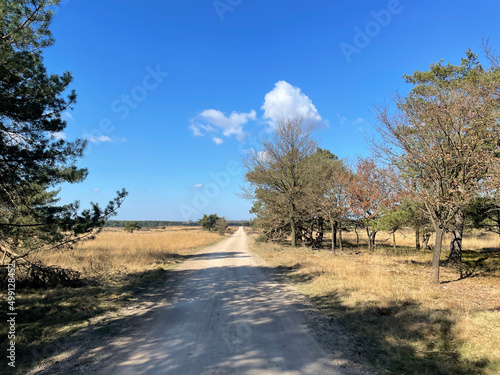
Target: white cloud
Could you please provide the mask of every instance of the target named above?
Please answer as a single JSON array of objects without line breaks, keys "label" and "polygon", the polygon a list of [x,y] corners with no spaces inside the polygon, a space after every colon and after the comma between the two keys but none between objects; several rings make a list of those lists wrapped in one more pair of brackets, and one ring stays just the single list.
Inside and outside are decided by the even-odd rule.
[{"label": "white cloud", "polygon": [[339,121],[341,125],[342,125],[348,121],[347,117],[341,115],[337,112],[336,114]]},{"label": "white cloud", "polygon": [[94,188],[93,191],[95,193],[99,193],[102,191],[98,188]]},{"label": "white cloud", "polygon": [[94,135],[88,135],[88,134],[84,136],[89,142],[94,143],[109,142],[113,142],[113,141],[110,137],[103,135],[98,136]]},{"label": "white cloud", "polygon": [[213,137],[212,139],[215,144],[218,145],[222,144],[224,142],[223,139],[217,137]]},{"label": "white cloud", "polygon": [[258,151],[257,154],[257,158],[262,162],[269,162],[270,160],[270,156],[268,152],[266,151]]},{"label": "white cloud", "polygon": [[62,118],[66,120],[70,120],[74,122],[75,120],[73,116],[70,112],[66,111],[62,113]]},{"label": "white cloud", "polygon": [[26,135],[8,131],[4,130],[0,130],[0,131],[5,139],[6,143],[10,145],[18,145],[25,144],[29,143],[31,138],[30,137]]},{"label": "white cloud", "polygon": [[65,140],[67,137],[66,133],[61,131],[62,132],[55,132],[51,133],[51,137],[56,140]]},{"label": "white cloud", "polygon": [[[264,112],[262,120],[266,120],[270,127],[265,131],[272,131],[281,119],[287,119],[298,118],[302,119],[305,126],[311,125],[316,128],[328,127],[328,121],[323,119],[309,97],[302,93],[301,89],[293,86],[284,81],[280,81],[275,84],[275,88],[266,94],[264,102],[261,108]],[[238,141],[243,142],[249,133],[245,132],[244,127],[251,121],[257,121],[257,114],[254,109],[246,113],[233,111],[231,114],[227,115],[220,111],[215,109],[208,109],[201,112],[190,120],[190,124],[188,128],[195,137],[200,137],[210,135],[212,140],[217,145],[224,143],[224,137],[228,138],[234,136]],[[341,121],[348,121],[345,117]],[[340,120],[340,115],[337,114]]]},{"label": "white cloud", "polygon": [[280,119],[295,118],[302,118],[304,124],[308,125],[312,124],[315,128],[322,127],[328,127],[328,122],[322,119],[316,108],[309,97],[302,93],[300,88],[295,87],[285,81],[278,81],[273,90],[266,94],[264,103],[261,108],[264,112],[264,117],[272,127],[276,127]]},{"label": "white cloud", "polygon": [[187,189],[195,189],[193,190],[200,189],[204,189],[205,187],[205,185],[201,184],[193,184],[193,186]]},{"label": "white cloud", "polygon": [[352,123],[354,124],[352,125],[357,125],[363,123],[364,121],[364,119],[362,118],[359,118],[355,119]]},{"label": "white cloud", "polygon": [[209,125],[205,125],[201,123],[197,122],[192,122],[192,123],[188,128],[192,131],[194,136],[203,136],[208,133],[211,132],[215,131],[216,129]]},{"label": "white cloud", "polygon": [[[203,136],[211,132],[221,132],[223,136],[228,137],[234,135],[238,141],[243,141],[246,135],[243,128],[250,120],[256,120],[256,112],[253,110],[247,113],[242,113],[234,111],[227,117],[221,110],[209,109],[201,112],[196,117],[192,119],[189,128],[193,133],[194,136]],[[213,137],[214,142],[218,144],[223,143],[215,140],[217,139],[221,141],[223,140],[217,137]]]}]

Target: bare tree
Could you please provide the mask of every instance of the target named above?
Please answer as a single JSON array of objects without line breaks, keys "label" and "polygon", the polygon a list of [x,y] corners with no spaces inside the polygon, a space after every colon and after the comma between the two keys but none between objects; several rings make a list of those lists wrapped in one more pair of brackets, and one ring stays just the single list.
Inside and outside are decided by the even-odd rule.
[{"label": "bare tree", "polygon": [[482,49],[493,69],[500,69],[500,56],[496,55],[496,54],[489,40],[489,38],[483,38],[482,43]]},{"label": "bare tree", "polygon": [[247,170],[245,177],[250,184],[250,188],[245,191],[244,196],[257,201],[256,212],[271,219],[274,223],[278,223],[282,226],[275,230],[286,231],[285,226],[289,228],[292,246],[297,246],[298,225],[306,210],[306,203],[304,199],[306,188],[311,172],[307,165],[307,161],[316,149],[317,145],[310,135],[310,130],[304,129],[301,119],[288,119],[280,121],[275,131],[269,139],[262,139],[262,149],[253,151],[243,162]]},{"label": "bare tree", "polygon": [[339,240],[340,250],[342,250],[342,225],[347,216],[349,205],[348,187],[351,180],[352,175],[350,171],[343,161],[329,151],[318,149],[312,157],[311,168],[315,176],[311,181],[308,200],[312,206],[316,206],[316,212],[322,217],[326,218],[330,222],[332,233],[332,243],[331,248],[334,253],[337,245],[337,231],[339,234]]},{"label": "bare tree", "polygon": [[356,166],[356,170],[348,186],[349,190],[349,199],[350,209],[354,216],[360,218],[365,226],[369,240],[369,248],[371,252],[375,247],[375,239],[378,231],[377,220],[383,215],[384,211],[390,209],[396,205],[400,199],[398,189],[394,189],[394,185],[391,177],[392,171],[388,168],[381,168],[376,165],[373,159],[365,159],[359,158]]}]

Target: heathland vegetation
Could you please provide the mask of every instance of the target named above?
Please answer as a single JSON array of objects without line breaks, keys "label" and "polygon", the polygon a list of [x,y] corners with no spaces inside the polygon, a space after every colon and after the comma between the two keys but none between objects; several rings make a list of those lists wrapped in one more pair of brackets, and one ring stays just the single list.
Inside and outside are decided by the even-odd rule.
[{"label": "heathland vegetation", "polygon": [[[427,70],[404,77],[411,88],[406,95],[396,94],[389,105],[376,107],[379,136],[370,142],[374,157],[348,161],[321,147],[301,119],[284,117],[275,130],[245,160],[247,186],[243,195],[253,201],[254,250],[300,288],[321,309],[351,332],[359,350],[380,372],[404,374],[491,374],[500,372],[499,261],[500,203],[500,60],[485,42],[483,49],[489,66],[483,66],[470,50],[458,65],[435,63]],[[214,214],[204,216],[199,223],[205,230],[189,223],[183,228],[170,226],[181,222],[146,221],[126,222],[110,220],[128,194],[123,189],[104,209],[95,204],[81,211],[77,202],[65,205],[58,204],[58,186],[84,181],[88,170],[77,166],[86,146],[83,140],[68,142],[62,134],[66,125],[62,114],[76,103],[76,93],[68,91],[72,78],[70,74],[48,75],[41,51],[53,43],[50,32],[51,7],[59,1],[0,1],[0,230],[1,282],[7,281],[7,264],[17,265],[17,311],[24,319],[17,325],[18,371],[54,353],[61,340],[104,314],[112,315],[132,300],[152,302],[171,275],[170,268],[199,248],[220,239],[230,222]],[[0,325],[5,339],[8,326]],[[443,251],[443,243],[449,244],[449,251]]]}]

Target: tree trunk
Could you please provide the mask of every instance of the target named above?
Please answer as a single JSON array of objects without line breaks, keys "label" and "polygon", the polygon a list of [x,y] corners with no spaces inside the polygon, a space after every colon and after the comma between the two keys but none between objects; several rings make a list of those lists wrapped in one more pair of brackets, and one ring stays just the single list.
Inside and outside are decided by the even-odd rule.
[{"label": "tree trunk", "polygon": [[337,221],[334,221],[332,225],[332,235],[333,247],[336,248],[337,246],[337,235],[338,225]]},{"label": "tree trunk", "polygon": [[296,229],[296,225],[294,221],[292,219],[291,226],[291,245],[292,247],[296,247],[297,241]]},{"label": "tree trunk", "polygon": [[332,229],[332,253],[336,254],[335,253],[335,242],[334,237],[335,239],[334,226],[334,221],[332,220],[330,220],[330,222]]},{"label": "tree trunk", "polygon": [[416,241],[415,246],[416,244],[416,250],[420,250],[421,249],[420,236],[420,227],[421,226],[417,225],[415,227],[415,233]]},{"label": "tree trunk", "polygon": [[440,261],[441,252],[442,248],[442,241],[444,232],[443,228],[436,227],[436,234],[434,252],[433,250],[432,266],[430,282],[432,284],[439,284]]},{"label": "tree trunk", "polygon": [[324,219],[321,217],[319,217],[318,220],[318,233],[317,237],[316,242],[317,247],[321,249],[322,247],[323,240],[324,234]]},{"label": "tree trunk", "polygon": [[339,226],[339,239],[340,251],[343,251],[342,236],[342,225],[340,221]]},{"label": "tree trunk", "polygon": [[393,231],[392,236],[393,234],[393,250],[396,251],[396,241],[395,232],[397,231]]},{"label": "tree trunk", "polygon": [[459,210],[455,216],[455,222],[453,230],[451,234],[452,236],[450,244],[450,252],[448,257],[447,262],[462,262],[462,242],[464,222],[464,214],[463,210]]},{"label": "tree trunk", "polygon": [[497,211],[496,221],[497,225],[497,232],[499,236],[499,248],[500,246],[500,211]]},{"label": "tree trunk", "polygon": [[369,225],[368,227],[367,225],[366,229],[369,241],[369,250],[372,251],[375,249],[375,239],[377,231],[375,231],[375,230],[370,233]]},{"label": "tree trunk", "polygon": [[425,234],[424,237],[424,248],[425,250],[429,250],[430,248],[428,244],[429,241],[431,236],[430,234]]},{"label": "tree trunk", "polygon": [[356,240],[356,244],[359,249],[359,235],[357,231],[357,225],[355,225]]}]

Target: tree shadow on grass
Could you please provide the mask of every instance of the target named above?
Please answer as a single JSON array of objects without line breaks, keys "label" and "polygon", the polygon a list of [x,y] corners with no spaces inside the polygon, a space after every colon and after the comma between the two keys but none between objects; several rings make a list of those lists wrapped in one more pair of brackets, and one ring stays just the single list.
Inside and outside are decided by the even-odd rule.
[{"label": "tree shadow on grass", "polygon": [[461,356],[457,342],[452,333],[455,322],[450,319],[450,311],[429,309],[410,301],[391,301],[385,307],[371,306],[367,303],[353,307],[347,307],[336,293],[313,297],[311,301],[323,311],[350,331],[353,335],[359,353],[364,357],[379,371],[399,374],[416,375],[472,375],[483,374],[489,362],[485,359],[471,361]]},{"label": "tree shadow on grass", "polygon": [[[394,300],[378,307],[375,302],[365,301],[353,307],[342,302],[350,296],[348,291],[342,294],[338,293],[326,294],[310,298],[311,302],[318,307],[321,311],[350,332],[355,343],[358,354],[364,358],[378,371],[385,373],[411,375],[472,375],[487,374],[486,370],[490,365],[500,367],[500,363],[491,365],[485,357],[475,360],[470,360],[461,356],[459,348],[460,342],[453,336],[453,328],[456,322],[451,319],[451,311],[445,310],[429,309],[414,301],[404,301]],[[280,274],[295,283],[308,282],[314,277],[302,277],[298,278],[293,273],[296,267],[279,267]]]}]

